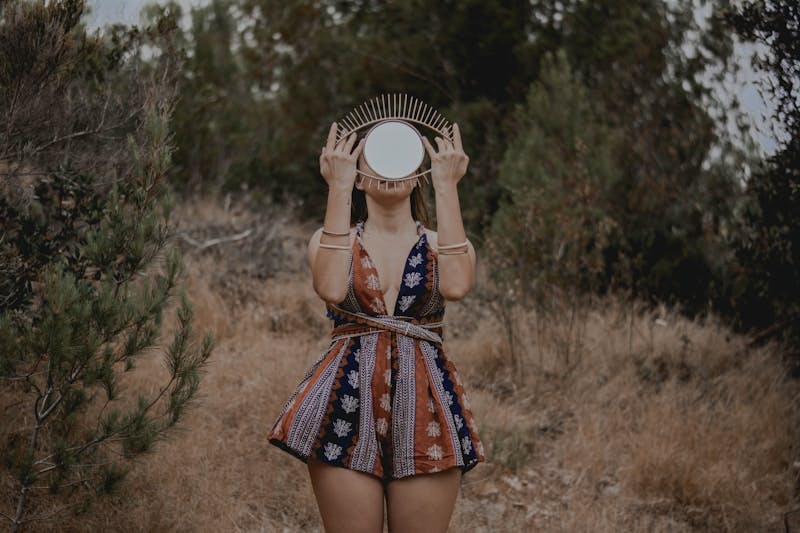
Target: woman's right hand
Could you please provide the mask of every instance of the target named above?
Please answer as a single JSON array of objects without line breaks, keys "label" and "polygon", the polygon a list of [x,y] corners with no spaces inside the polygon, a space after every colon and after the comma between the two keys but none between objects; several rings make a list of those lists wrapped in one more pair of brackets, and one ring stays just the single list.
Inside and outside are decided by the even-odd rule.
[{"label": "woman's right hand", "polygon": [[355,131],[345,141],[336,146],[335,141],[337,129],[337,123],[333,122],[330,128],[326,144],[322,149],[320,157],[320,172],[330,188],[343,188],[350,190],[354,187],[356,176],[356,163],[364,145],[365,139],[363,137],[354,151],[353,147],[356,137]]}]

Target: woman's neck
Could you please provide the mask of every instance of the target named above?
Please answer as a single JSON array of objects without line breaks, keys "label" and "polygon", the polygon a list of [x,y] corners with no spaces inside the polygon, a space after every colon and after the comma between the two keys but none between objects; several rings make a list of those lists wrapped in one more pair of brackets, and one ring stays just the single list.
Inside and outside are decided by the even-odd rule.
[{"label": "woman's neck", "polygon": [[395,234],[404,234],[412,229],[416,234],[416,223],[413,218],[410,207],[410,198],[407,196],[396,202],[378,202],[368,196],[366,198],[368,218],[365,224],[365,230],[377,236]]}]

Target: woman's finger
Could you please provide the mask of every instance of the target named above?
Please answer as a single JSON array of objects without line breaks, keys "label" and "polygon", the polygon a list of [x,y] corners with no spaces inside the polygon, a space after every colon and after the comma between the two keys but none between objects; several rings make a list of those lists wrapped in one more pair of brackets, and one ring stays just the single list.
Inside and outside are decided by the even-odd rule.
[{"label": "woman's finger", "polygon": [[337,123],[334,121],[330,127],[325,147],[329,150],[331,150],[335,147],[335,143],[336,135],[338,127]]},{"label": "woman's finger", "polygon": [[422,140],[426,150],[431,160],[433,159],[435,155],[437,155],[434,149],[428,140],[426,136],[422,136]]},{"label": "woman's finger", "polygon": [[352,155],[354,159],[358,159],[358,158],[363,150],[363,148],[365,144],[366,136],[359,141],[359,142],[352,154]]},{"label": "woman's finger", "polygon": [[344,151],[346,155],[350,155],[354,143],[356,138],[356,134],[354,131],[348,138],[346,142],[343,147],[343,151]]},{"label": "woman's finger", "polygon": [[440,153],[446,149],[446,146],[443,139],[437,136],[435,139],[436,142]]},{"label": "woman's finger", "polygon": [[455,148],[454,144],[451,140],[449,136],[445,136],[441,138],[445,147],[447,151],[453,151]]},{"label": "woman's finger", "polygon": [[453,128],[454,145],[456,150],[463,151],[462,139],[461,138],[460,129],[457,123],[454,123]]}]

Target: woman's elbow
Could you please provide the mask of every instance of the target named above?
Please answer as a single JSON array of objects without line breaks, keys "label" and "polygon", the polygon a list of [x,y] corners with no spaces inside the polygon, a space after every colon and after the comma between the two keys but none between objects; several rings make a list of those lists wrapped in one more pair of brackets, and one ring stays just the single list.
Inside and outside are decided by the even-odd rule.
[{"label": "woman's elbow", "polygon": [[347,292],[346,288],[343,290],[333,290],[330,288],[318,285],[317,283],[314,283],[313,287],[318,296],[324,301],[330,303],[335,304],[339,304],[345,299]]},{"label": "woman's elbow", "polygon": [[462,299],[470,292],[471,288],[467,283],[463,285],[449,286],[444,286],[440,287],[440,292],[445,299],[451,301],[457,301]]}]

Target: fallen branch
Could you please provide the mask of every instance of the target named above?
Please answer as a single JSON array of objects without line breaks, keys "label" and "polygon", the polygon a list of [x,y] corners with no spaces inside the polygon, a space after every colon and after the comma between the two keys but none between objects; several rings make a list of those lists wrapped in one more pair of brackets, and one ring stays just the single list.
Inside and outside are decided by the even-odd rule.
[{"label": "fallen branch", "polygon": [[252,232],[254,228],[250,228],[237,234],[225,237],[221,237],[208,240],[202,243],[192,238],[188,235],[184,233],[177,234],[188,243],[195,247],[195,251],[201,251],[212,246],[228,242],[233,242],[241,240],[249,236]]}]

